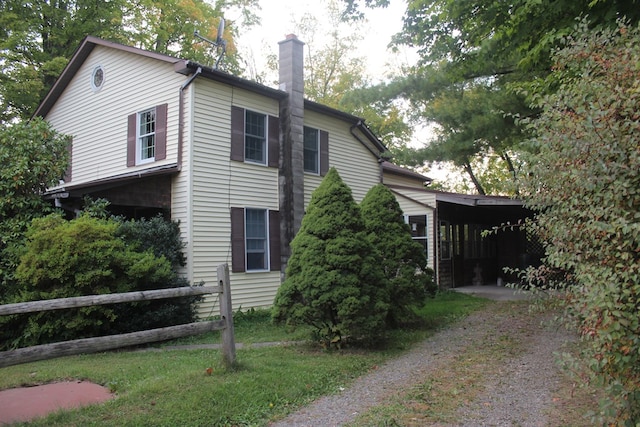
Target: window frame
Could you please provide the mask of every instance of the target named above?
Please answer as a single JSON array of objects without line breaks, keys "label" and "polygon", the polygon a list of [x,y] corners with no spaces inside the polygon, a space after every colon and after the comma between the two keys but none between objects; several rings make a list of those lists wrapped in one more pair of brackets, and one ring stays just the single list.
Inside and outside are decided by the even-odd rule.
[{"label": "window frame", "polygon": [[[137,118],[136,127],[136,164],[139,165],[156,161],[155,160],[157,143],[157,128],[158,120],[157,110],[156,106],[140,111],[136,114]],[[153,117],[152,121],[146,122],[152,124],[153,130],[149,132],[143,133],[142,128],[143,124],[142,122],[144,114],[152,113]],[[145,139],[152,138],[153,144],[145,148],[143,147]],[[149,150],[150,146],[153,151],[153,155],[148,157],[143,157],[144,151]]]},{"label": "window frame", "polygon": [[[266,114],[251,110],[245,109],[244,126],[244,158],[245,162],[263,165],[267,166],[269,162],[268,143],[268,137],[269,133],[268,128],[268,115]],[[259,141],[262,154],[262,158],[259,160],[249,156],[248,147],[248,140],[250,137]],[[249,117],[251,115],[258,117],[262,120],[262,127],[263,135],[251,134],[248,129],[251,124]]]},{"label": "window frame", "polygon": [[[167,155],[167,126],[168,104],[158,104],[154,107],[144,109],[128,115],[127,121],[126,167],[132,167],[139,166],[166,159]],[[154,153],[153,158],[141,159],[141,147],[139,141],[140,126],[139,121],[140,114],[155,108],[155,122]]]},{"label": "window frame", "polygon": [[[263,272],[271,270],[270,269],[269,214],[269,209],[248,207],[244,209],[244,253],[245,271],[249,273],[252,272]],[[262,216],[261,220],[263,221],[262,228],[263,234],[257,237],[250,235],[249,230],[250,225],[249,216],[250,213],[255,213],[259,212]],[[262,254],[262,268],[255,268],[250,265],[250,255],[259,253]],[[255,249],[254,245],[249,244],[250,241],[262,240],[262,248],[259,250]]]},{"label": "window frame", "polygon": [[[303,164],[304,172],[316,175],[320,175],[321,167],[320,169],[321,160],[320,162],[321,153],[320,140],[321,130],[308,126],[304,126],[303,131]],[[312,151],[315,156],[315,168],[312,170],[307,168],[307,153]],[[315,149],[308,148],[308,143],[307,134],[308,131],[315,131]]]}]

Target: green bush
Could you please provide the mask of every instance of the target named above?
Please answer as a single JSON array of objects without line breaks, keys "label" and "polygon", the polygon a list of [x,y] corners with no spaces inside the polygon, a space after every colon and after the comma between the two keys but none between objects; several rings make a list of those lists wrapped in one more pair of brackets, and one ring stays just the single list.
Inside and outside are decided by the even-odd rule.
[{"label": "green bush", "polygon": [[[162,220],[123,222],[119,220],[94,217],[83,214],[75,220],[67,221],[57,214],[34,220],[26,235],[26,244],[15,275],[19,285],[12,297],[12,302],[27,301],[164,288],[187,285],[185,280],[179,278],[163,253],[170,254],[173,260],[184,260],[178,253],[182,247],[177,226],[164,224]],[[166,326],[192,321],[195,316],[191,298],[171,299],[43,312],[35,314],[0,318],[4,349]],[[150,224],[154,224],[167,235],[158,240]]]},{"label": "green bush", "polygon": [[559,88],[555,94],[537,100],[542,114],[530,124],[537,137],[531,141],[531,156],[526,159],[529,166],[522,178],[526,185],[528,206],[536,210],[535,230],[547,244],[545,262],[550,267],[570,272],[570,283],[565,283],[568,320],[578,329],[584,345],[579,359],[568,359],[568,365],[586,383],[601,385],[609,393],[596,417],[609,425],[636,426],[640,424],[640,260],[640,101],[640,29],[627,27],[622,22],[617,29],[589,32],[587,22],[582,22],[574,35],[566,39],[566,46],[556,53],[551,84]]},{"label": "green bush", "polygon": [[402,211],[393,193],[384,184],[379,184],[371,188],[360,204],[361,210],[367,233],[367,238],[371,245],[379,251],[382,260],[381,264],[389,286],[390,304],[387,320],[388,326],[397,326],[414,318],[412,307],[423,305],[426,295],[435,293],[435,284],[433,278],[433,271],[427,265],[426,255],[423,247],[412,239],[409,227],[403,220]]},{"label": "green bush", "polygon": [[326,344],[339,346],[346,341],[364,343],[372,343],[384,335],[385,319],[389,304],[389,297],[378,254],[367,239],[363,220],[349,188],[341,179],[337,171],[333,167],[313,194],[299,231],[291,243],[292,252],[286,272],[286,279],[279,289],[274,303],[273,320],[293,325],[311,325],[314,329],[318,340]]},{"label": "green bush", "polygon": [[12,276],[20,260],[16,250],[22,243],[25,231],[33,218],[42,217],[52,212],[52,204],[44,200],[41,195],[47,188],[56,185],[66,169],[68,161],[67,147],[69,143],[69,137],[57,133],[42,118],[35,118],[31,120],[10,125],[3,124],[0,128],[0,188],[0,303],[4,300],[7,294],[12,293],[15,282]]}]

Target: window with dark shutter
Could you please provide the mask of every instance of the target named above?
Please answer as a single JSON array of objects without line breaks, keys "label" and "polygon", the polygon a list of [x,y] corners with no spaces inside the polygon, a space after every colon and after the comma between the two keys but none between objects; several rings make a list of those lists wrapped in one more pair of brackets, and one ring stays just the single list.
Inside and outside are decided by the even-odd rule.
[{"label": "window with dark shutter", "polygon": [[153,108],[140,112],[129,115],[127,119],[127,167],[132,167],[138,164],[166,159],[167,129],[167,118],[168,104],[162,104]]},{"label": "window with dark shutter", "polygon": [[280,218],[279,211],[269,210],[269,237],[270,259],[270,271],[280,271],[281,256],[280,247]]},{"label": "window with dark shutter", "polygon": [[245,110],[236,106],[232,106],[231,111],[231,160],[244,161],[244,146],[245,124]]},{"label": "window with dark shutter", "polygon": [[279,147],[280,129],[279,118],[274,116],[268,116],[241,108],[236,106],[232,106],[231,111],[231,151],[230,156],[231,160],[240,161],[247,161],[260,164],[266,164],[270,167],[278,168],[279,164]]},{"label": "window with dark shutter", "polygon": [[244,224],[244,208],[231,207],[231,237],[232,259],[232,272],[245,272],[245,247]]},{"label": "window with dark shutter", "polygon": [[325,176],[329,169],[329,137],[328,132],[320,130],[320,175]]},{"label": "window with dark shutter", "polygon": [[279,168],[279,155],[280,157],[279,148],[280,144],[279,140],[280,134],[280,127],[279,118],[274,116],[268,116],[268,123],[268,167]]},{"label": "window with dark shutter", "polygon": [[[279,211],[263,209],[240,208],[231,207],[231,237],[232,259],[232,272],[261,271],[280,271],[280,220]],[[269,267],[265,264],[269,261]]]}]

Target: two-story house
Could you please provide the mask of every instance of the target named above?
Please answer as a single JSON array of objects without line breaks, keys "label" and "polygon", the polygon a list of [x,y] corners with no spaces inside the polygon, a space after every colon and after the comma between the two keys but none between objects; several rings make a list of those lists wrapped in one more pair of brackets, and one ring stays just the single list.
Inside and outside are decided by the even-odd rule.
[{"label": "two-story house", "polygon": [[[272,304],[289,255],[289,243],[297,231],[313,190],[318,186],[329,167],[335,167],[359,202],[373,185],[381,181],[380,159],[385,148],[358,117],[305,100],[303,90],[303,43],[291,34],[280,45],[280,89],[275,89],[233,76],[208,66],[91,37],[84,40],[36,112],[52,124],[57,131],[72,136],[70,168],[60,185],[47,191],[59,207],[71,210],[79,208],[84,196],[108,198],[115,212],[138,216],[161,212],[180,223],[187,261],[184,273],[190,282],[215,283],[217,265],[228,262],[230,267],[234,308],[266,307]],[[213,308],[214,300],[201,304],[201,313],[205,315]]]}]

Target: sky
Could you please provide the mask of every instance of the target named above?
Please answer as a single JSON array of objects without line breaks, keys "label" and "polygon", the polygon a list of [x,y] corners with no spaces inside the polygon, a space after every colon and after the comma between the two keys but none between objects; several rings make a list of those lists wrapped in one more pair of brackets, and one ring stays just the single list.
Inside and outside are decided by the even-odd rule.
[{"label": "sky", "polygon": [[[264,60],[268,53],[277,54],[278,50],[278,42],[284,39],[287,34],[296,34],[295,21],[300,19],[306,13],[311,13],[322,22],[328,22],[326,9],[329,0],[260,0],[262,9],[259,13],[261,20],[261,25],[241,35],[237,43],[240,51],[254,58],[258,72],[264,71]],[[365,9],[366,22],[358,23],[360,32],[363,37],[361,49],[357,52],[357,56],[366,58],[368,75],[375,81],[381,80],[388,68],[387,64],[394,64],[411,60],[412,54],[407,50],[396,56],[386,48],[394,34],[402,29],[402,18],[406,8],[406,2],[402,0],[391,0],[388,8]]]}]

